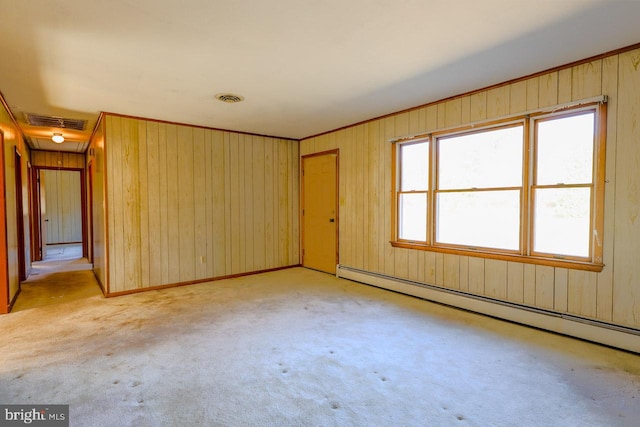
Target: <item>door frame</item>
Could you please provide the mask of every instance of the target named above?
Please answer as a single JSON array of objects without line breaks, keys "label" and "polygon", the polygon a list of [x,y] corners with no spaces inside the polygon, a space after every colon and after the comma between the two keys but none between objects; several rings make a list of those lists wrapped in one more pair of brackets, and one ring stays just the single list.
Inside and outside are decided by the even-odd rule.
[{"label": "door frame", "polygon": [[301,176],[300,190],[301,194],[300,201],[300,213],[299,220],[301,227],[301,265],[304,266],[304,253],[306,248],[304,219],[305,191],[304,160],[308,158],[330,155],[335,155],[336,163],[336,198],[335,202],[336,212],[335,216],[336,224],[335,265],[339,264],[339,230],[340,226],[339,215],[339,204],[340,196],[339,192],[340,184],[339,180],[340,176],[339,170],[340,161],[339,148],[333,149],[301,156],[300,164]]},{"label": "door frame", "polygon": [[40,170],[47,170],[70,171],[76,171],[80,172],[80,180],[81,206],[82,250],[83,257],[88,257],[88,231],[87,217],[86,172],[84,168],[53,167],[43,166],[32,166],[33,177],[31,181],[33,187],[31,192],[33,205],[34,219],[31,223],[31,228],[34,235],[34,240],[39,247],[33,252],[38,252],[38,257],[33,260],[42,261],[42,248],[44,243],[42,242],[41,223],[42,219],[40,209],[41,205],[40,198]]},{"label": "door frame", "polygon": [[6,177],[5,173],[6,169],[5,159],[4,132],[0,128],[0,314],[4,314],[8,313],[10,308],[8,262],[7,218],[6,217]]},{"label": "door frame", "polygon": [[15,171],[16,203],[16,217],[18,257],[18,274],[20,282],[26,280],[27,276],[26,258],[25,253],[26,248],[25,241],[24,212],[24,207],[22,169],[22,156],[17,147],[14,147]]}]

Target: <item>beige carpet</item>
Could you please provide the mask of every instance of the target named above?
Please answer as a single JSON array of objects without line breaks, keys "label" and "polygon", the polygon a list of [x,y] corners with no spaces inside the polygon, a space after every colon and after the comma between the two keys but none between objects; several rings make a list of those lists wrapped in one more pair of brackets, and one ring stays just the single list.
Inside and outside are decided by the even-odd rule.
[{"label": "beige carpet", "polygon": [[0,353],[0,403],[70,403],[71,426],[540,426],[637,426],[640,419],[640,356],[445,307],[300,268],[259,275],[109,299],[97,296],[25,310],[0,317],[0,328],[5,345]]}]

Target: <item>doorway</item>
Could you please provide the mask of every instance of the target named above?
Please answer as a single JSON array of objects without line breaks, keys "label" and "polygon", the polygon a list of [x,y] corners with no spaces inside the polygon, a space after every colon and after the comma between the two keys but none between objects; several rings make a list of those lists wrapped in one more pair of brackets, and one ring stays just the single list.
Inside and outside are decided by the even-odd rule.
[{"label": "doorway", "polygon": [[58,257],[67,249],[67,254],[79,252],[77,258],[87,257],[87,229],[85,207],[85,175],[83,169],[54,169],[42,167],[34,167],[34,178],[32,179],[33,209],[35,216],[33,223],[34,246],[33,261],[46,261],[49,256]]},{"label": "doorway", "polygon": [[302,157],[302,266],[334,274],[339,259],[338,244],[338,150],[333,150]]}]

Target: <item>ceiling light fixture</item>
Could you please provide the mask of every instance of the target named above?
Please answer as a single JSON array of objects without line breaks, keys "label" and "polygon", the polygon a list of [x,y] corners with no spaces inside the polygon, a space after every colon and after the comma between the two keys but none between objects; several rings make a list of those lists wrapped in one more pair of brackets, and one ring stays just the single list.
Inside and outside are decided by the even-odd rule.
[{"label": "ceiling light fixture", "polygon": [[244,100],[244,97],[242,96],[230,93],[220,93],[215,95],[215,98],[223,102],[230,103],[236,103],[240,102]]},{"label": "ceiling light fixture", "polygon": [[53,133],[52,140],[54,142],[59,144],[63,142],[64,142],[65,139],[61,133]]}]

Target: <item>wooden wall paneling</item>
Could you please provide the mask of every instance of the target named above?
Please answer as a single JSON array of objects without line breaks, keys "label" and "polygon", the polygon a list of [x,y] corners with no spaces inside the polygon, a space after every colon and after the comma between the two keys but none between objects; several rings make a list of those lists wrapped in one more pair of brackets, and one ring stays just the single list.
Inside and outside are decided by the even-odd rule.
[{"label": "wooden wall paneling", "polygon": [[193,187],[194,227],[194,259],[195,267],[194,278],[197,279],[212,277],[208,272],[208,264],[212,263],[213,259],[207,257],[207,243],[209,242],[207,232],[207,202],[211,197],[211,192],[207,193],[206,170],[212,166],[205,164],[206,159],[205,142],[205,129],[199,128],[193,128],[193,150],[192,158],[193,164],[192,171]]},{"label": "wooden wall paneling", "polygon": [[507,262],[507,300],[520,304],[524,303],[524,264],[515,262]]},{"label": "wooden wall paneling", "polygon": [[446,127],[446,107],[445,103],[441,102],[437,104],[436,103],[437,113],[437,129],[442,129]]},{"label": "wooden wall paneling", "polygon": [[[82,190],[81,175],[80,171],[60,171],[65,178],[66,182],[64,186],[65,190],[64,193],[67,203],[64,209],[63,217],[65,220],[63,223],[65,227],[64,232],[64,242],[81,242],[83,237],[82,232],[82,223],[83,219],[82,212]],[[26,182],[26,178],[23,178],[23,182]],[[28,228],[28,223],[24,228]]]},{"label": "wooden wall paneling", "polygon": [[640,73],[638,65],[640,58],[640,49],[620,55],[619,60],[619,67],[617,137],[615,189],[615,222],[616,226],[614,287],[613,292],[613,321],[636,326],[640,325],[640,292],[636,286],[639,280],[636,255],[640,246],[637,238],[630,238],[638,235],[638,224],[636,220],[639,208],[638,184],[638,164],[639,152],[637,143],[639,134],[637,124],[640,113],[637,101],[639,95]]},{"label": "wooden wall paneling", "polygon": [[[124,290],[124,266],[125,244],[123,224],[124,224],[124,216],[122,198],[122,194],[123,180],[121,168],[108,168],[108,190],[109,212],[108,218],[109,240],[109,288],[111,292],[116,292]],[[106,146],[107,159],[107,165],[122,165],[121,131],[120,126],[121,118],[108,116],[106,120],[107,131],[106,132],[108,138]]]},{"label": "wooden wall paneling", "polygon": [[558,87],[557,103],[565,103],[571,101],[572,93],[572,88],[573,72],[572,68],[566,68],[558,71]]},{"label": "wooden wall paneling", "polygon": [[505,85],[498,87],[487,90],[487,118],[495,118],[508,115],[510,110],[510,85]]},{"label": "wooden wall paneling", "polygon": [[160,240],[161,244],[158,251],[161,259],[161,275],[162,283],[170,283],[170,272],[173,268],[173,263],[170,261],[173,254],[170,249],[170,230],[175,224],[169,224],[170,218],[169,207],[172,202],[169,199],[169,180],[168,145],[169,125],[161,122],[158,126],[158,159],[159,163],[158,167],[160,175],[159,194],[159,201],[160,209],[159,214],[161,227],[158,231],[160,234]]},{"label": "wooden wall paneling", "polygon": [[196,255],[194,243],[195,239],[194,179],[194,138],[193,134],[194,128],[182,125],[177,127],[177,140],[178,170],[177,174],[178,188],[178,215],[180,235],[178,240],[179,244],[179,267],[180,275],[178,281],[182,282],[192,280],[195,276]]},{"label": "wooden wall paneling", "polygon": [[[395,272],[399,277],[408,278],[410,277],[409,270],[409,262],[410,252],[414,252],[406,249],[398,248],[394,251],[395,255]],[[410,131],[409,124],[409,113],[406,112],[395,116],[395,136],[404,136],[409,135]],[[388,227],[391,227],[391,218],[388,222]],[[393,190],[389,186],[390,192]],[[417,273],[417,267],[416,269],[416,275]]]},{"label": "wooden wall paneling", "polygon": [[393,117],[388,117],[384,119],[384,149],[382,150],[383,156],[382,164],[384,168],[382,187],[384,189],[383,194],[384,215],[383,226],[387,237],[383,239],[384,249],[384,259],[385,273],[393,276],[395,273],[395,253],[394,249],[389,243],[390,236],[392,199],[391,176],[391,153],[392,149],[391,145],[388,141],[392,138],[398,135],[395,128],[395,121]]},{"label": "wooden wall paneling", "polygon": [[463,291],[469,291],[469,256],[459,256],[459,289]]},{"label": "wooden wall paneling", "polygon": [[142,286],[141,277],[141,255],[140,250],[141,232],[140,215],[141,217],[139,180],[141,172],[139,168],[139,152],[140,140],[138,124],[138,120],[122,118],[121,122],[122,176],[122,200],[124,211],[124,237],[125,243],[124,270],[124,289],[138,288]]},{"label": "wooden wall paneling", "polygon": [[537,307],[548,309],[553,309],[554,305],[554,268],[549,266],[536,265],[535,272],[536,270],[535,291],[535,303]]},{"label": "wooden wall paneling", "polygon": [[435,256],[435,285],[438,286],[443,287],[445,278],[444,277],[444,254],[436,251]]},{"label": "wooden wall paneling", "polygon": [[507,271],[507,262],[502,260],[485,259],[485,295],[502,300],[507,300],[507,280],[508,276]]},{"label": "wooden wall paneling", "polygon": [[347,229],[348,224],[347,199],[347,195],[349,191],[347,184],[348,180],[348,168],[349,152],[346,141],[346,131],[342,130],[336,132],[336,142],[340,155],[338,169],[339,181],[338,183],[339,221],[338,225],[339,229],[338,242],[339,250],[339,264],[348,265],[347,262],[348,257],[346,253],[348,244]]},{"label": "wooden wall paneling", "polygon": [[461,123],[469,123],[470,121],[471,107],[471,100],[470,96],[465,96],[460,98],[461,108]]},{"label": "wooden wall paneling", "polygon": [[536,266],[532,264],[524,264],[524,279],[523,296],[523,300],[524,304],[531,306],[535,306],[536,302]]},{"label": "wooden wall paneling", "polygon": [[436,285],[436,253],[428,251],[424,251],[423,256],[425,267],[425,277],[424,282],[431,285]]},{"label": "wooden wall paneling", "polygon": [[538,104],[536,108],[547,107],[558,103],[558,72],[556,71],[538,77],[539,86],[538,97]]},{"label": "wooden wall paneling", "polygon": [[460,289],[460,263],[459,256],[454,254],[443,254],[443,286],[449,288],[456,289]]},{"label": "wooden wall paneling", "polygon": [[300,142],[300,153],[301,157],[311,153],[312,152],[310,148],[313,144],[313,140],[315,140],[315,137],[311,138],[308,138],[301,141]]},{"label": "wooden wall paneling", "polygon": [[474,122],[486,119],[487,115],[487,91],[482,91],[470,95],[470,122]]},{"label": "wooden wall paneling", "polygon": [[475,257],[469,257],[468,268],[469,279],[469,283],[468,288],[471,293],[478,295],[484,295],[485,291],[485,261],[483,258]]},{"label": "wooden wall paneling", "polygon": [[568,307],[569,290],[568,285],[568,276],[569,270],[565,268],[555,268],[554,284],[555,288],[554,295],[554,310],[558,312],[566,312]]},{"label": "wooden wall paneling", "polygon": [[[247,154],[245,148],[245,135],[239,133],[234,140],[237,147],[236,155],[237,167],[235,178],[238,190],[237,210],[239,218],[238,221],[237,233],[234,238],[234,244],[237,248],[237,271],[242,272],[247,271],[247,258],[246,260],[247,246],[246,233],[248,212],[247,205],[247,194],[251,189],[247,191],[248,183],[246,171],[246,158]],[[281,176],[281,180],[280,184],[284,189],[280,194],[282,199],[281,203],[281,213],[286,205],[287,190],[286,187],[286,176]],[[284,264],[286,257],[286,241],[287,231],[286,225],[281,236],[283,242],[280,253]],[[284,164],[282,173],[286,174],[287,159],[286,156],[286,147],[281,147],[285,149],[281,154]]]},{"label": "wooden wall paneling", "polygon": [[368,248],[368,257],[367,266],[370,271],[379,272],[379,247],[378,242],[381,237],[379,233],[380,225],[379,217],[380,195],[380,189],[378,185],[378,178],[380,174],[379,149],[381,145],[379,129],[379,121],[368,122],[368,139],[367,150],[369,170],[368,179],[368,195],[367,199],[368,203],[367,211],[368,219],[368,229],[366,233]]},{"label": "wooden wall paneling", "polygon": [[[218,162],[224,157],[218,154],[214,157],[214,150],[213,133],[220,134],[220,132],[211,130],[205,130],[203,134],[203,157],[204,167],[202,181],[203,188],[197,191],[202,192],[199,197],[204,198],[204,231],[206,247],[205,248],[205,277],[216,277],[216,267],[217,257],[223,256],[224,250],[216,252],[216,238],[220,237],[216,226],[221,223],[224,224],[224,214],[221,218],[216,216],[216,210],[217,206],[216,201],[220,204],[220,195],[217,191],[215,177],[220,168],[224,168],[223,164],[214,164],[214,162]],[[222,235],[225,229],[221,229]]]},{"label": "wooden wall paneling", "polygon": [[183,172],[179,168],[179,151],[181,147],[178,146],[178,132],[177,125],[171,124],[166,125],[166,163],[167,185],[167,225],[168,229],[167,244],[168,260],[169,266],[167,283],[176,283],[180,282],[181,273],[180,272],[181,262],[180,258],[181,236],[181,231],[180,212],[179,208],[180,202],[180,194],[179,175]]},{"label": "wooden wall paneling", "polygon": [[[255,271],[255,264],[254,253],[252,249],[254,242],[254,207],[255,188],[253,187],[255,171],[253,168],[253,137],[246,135],[240,135],[240,139],[243,141],[244,149],[244,156],[240,159],[244,166],[244,183],[241,188],[244,196],[244,206],[242,211],[242,215],[244,219],[244,256],[245,264],[241,271]],[[288,189],[289,180],[287,175],[287,203],[285,206],[289,207],[289,187]],[[286,231],[285,237],[288,250],[289,236],[289,226]],[[287,172],[290,166],[289,162],[288,149],[286,153],[287,165]],[[286,208],[284,213],[288,216]],[[286,257],[288,263],[288,252]]]},{"label": "wooden wall paneling", "polygon": [[386,272],[385,260],[386,254],[386,242],[389,240],[391,231],[391,224],[385,224],[385,212],[387,200],[391,203],[391,198],[386,195],[384,183],[386,166],[391,166],[385,164],[386,159],[385,154],[385,150],[391,150],[390,145],[386,139],[386,119],[376,120],[378,128],[378,135],[377,150],[378,148],[377,188],[378,201],[377,206],[378,216],[377,214],[378,226],[378,272],[382,273]]},{"label": "wooden wall paneling", "polygon": [[290,236],[290,219],[287,210],[289,203],[289,173],[288,169],[289,165],[288,153],[289,153],[288,141],[284,140],[278,140],[279,172],[279,191],[278,214],[280,218],[279,223],[279,265],[288,265],[290,255],[288,249],[291,243]]},{"label": "wooden wall paneling", "polygon": [[276,222],[275,224],[276,215],[274,211],[274,178],[275,168],[274,149],[275,143],[273,138],[265,138],[264,143],[264,193],[266,197],[264,202],[265,206],[265,226],[264,230],[265,234],[265,264],[267,268],[274,268],[277,264],[274,254],[274,244],[277,240],[278,236]]},{"label": "wooden wall paneling", "polygon": [[355,242],[354,223],[357,219],[355,213],[355,182],[354,170],[355,168],[355,145],[353,137],[353,128],[344,129],[340,134],[341,138],[344,156],[343,158],[344,162],[343,175],[345,183],[343,196],[344,198],[341,207],[344,211],[344,221],[340,221],[341,229],[344,233],[345,237],[341,242],[340,251],[342,262],[349,266],[354,266],[353,248]]},{"label": "wooden wall paneling", "polygon": [[[232,183],[235,172],[233,169],[231,135],[229,132],[223,132],[224,176],[224,189],[225,193],[224,214],[225,252],[225,275],[233,274],[233,252],[234,250],[232,225],[233,221],[233,199],[237,200],[237,195],[233,195],[233,188]],[[277,182],[277,174],[274,174],[274,207],[276,211],[274,219],[274,230],[279,230],[277,210],[279,196]],[[274,249],[275,260],[278,260],[278,248],[277,245]],[[278,163],[274,158],[274,164]]]},{"label": "wooden wall paneling", "polygon": [[140,287],[146,287],[150,286],[150,266],[153,255],[149,249],[149,235],[154,233],[149,229],[149,220],[151,213],[149,207],[149,199],[148,156],[148,146],[147,123],[146,121],[141,120],[133,123],[137,124],[137,141],[130,141],[138,146],[138,163],[136,167],[138,172],[139,225],[139,253],[140,275]]},{"label": "wooden wall paneling", "polygon": [[579,100],[597,96],[602,94],[602,60],[597,60],[573,67],[571,88],[572,92],[572,100]]},{"label": "wooden wall paneling", "polygon": [[461,124],[462,118],[462,109],[461,98],[455,98],[445,102],[445,127],[451,127],[456,126]]},{"label": "wooden wall paneling", "polygon": [[[527,103],[528,99],[527,92],[527,81],[519,81],[510,85],[510,114],[513,114],[523,112],[527,110]],[[535,98],[537,101],[537,92]]]},{"label": "wooden wall paneling", "polygon": [[[265,202],[265,137],[253,137],[253,157],[252,161],[253,177],[253,205],[252,209],[253,217],[253,246],[249,245],[249,250],[253,250],[253,264],[252,271],[262,270],[266,268],[266,255]],[[295,209],[297,215],[297,205],[290,203],[291,209]]]},{"label": "wooden wall paneling", "polygon": [[592,272],[577,270],[569,270],[568,277],[568,297],[567,312],[581,316],[595,318],[597,313],[596,308],[597,303],[596,300],[596,273]]},{"label": "wooden wall paneling", "polygon": [[60,230],[60,216],[59,212],[60,208],[58,205],[59,200],[58,191],[59,187],[58,180],[59,177],[56,171],[46,170],[42,170],[41,173],[45,178],[40,181],[44,181],[45,186],[46,216],[47,221],[46,237],[47,241],[44,243],[57,243],[61,241]]},{"label": "wooden wall paneling", "polygon": [[[228,147],[225,143],[224,133],[220,131],[209,131],[205,142],[210,144],[211,161],[207,162],[208,168],[208,172],[211,172],[211,182],[213,205],[212,223],[207,222],[208,230],[207,234],[213,236],[207,241],[213,243],[207,247],[208,259],[213,260],[213,273],[210,277],[220,277],[230,274],[230,269],[227,268],[227,260],[231,251],[227,251],[227,233],[229,221],[227,210],[229,204],[227,201],[227,185],[228,163],[227,159],[228,151]],[[272,255],[274,251],[269,251]]]},{"label": "wooden wall paneling", "polygon": [[[239,241],[240,231],[241,212],[240,203],[241,191],[239,167],[239,153],[238,134],[234,133],[228,133],[228,142],[230,154],[230,173],[228,177],[230,184],[230,234],[229,239],[231,250],[231,274],[237,274],[241,272],[240,261],[241,254]],[[278,190],[280,187],[280,180],[278,180]],[[278,257],[280,254],[280,247],[278,251]],[[280,257],[277,262],[281,262]]]},{"label": "wooden wall paneling", "polygon": [[363,153],[362,157],[363,167],[363,185],[362,189],[363,195],[363,210],[362,214],[363,228],[363,237],[362,241],[363,247],[363,258],[362,269],[366,271],[370,271],[369,261],[370,257],[369,251],[371,246],[370,241],[371,235],[369,231],[370,229],[370,223],[369,225],[371,206],[370,200],[371,194],[370,181],[369,177],[372,173],[371,169],[369,152],[370,148],[370,143],[369,132],[370,128],[367,124],[363,124],[363,142]]},{"label": "wooden wall paneling", "polygon": [[624,53],[619,56],[617,125],[615,176],[615,228],[614,255],[613,322],[637,328],[640,324],[640,270],[638,264],[638,255],[640,251],[640,224],[639,216],[640,212],[640,146],[640,125],[640,102],[640,49]]},{"label": "wooden wall paneling", "polygon": [[431,132],[436,130],[438,126],[438,105],[428,105],[425,110],[425,115],[426,127],[425,132]]},{"label": "wooden wall paneling", "polygon": [[609,97],[607,109],[608,122],[606,140],[606,177],[604,207],[604,236],[602,236],[604,268],[597,277],[597,319],[612,322],[613,296],[613,259],[615,226],[614,221],[615,215],[616,159],[616,149],[617,145],[616,136],[617,126],[612,118],[617,117],[618,97],[618,54],[602,60],[602,92]]},{"label": "wooden wall paneling", "polygon": [[539,77],[533,77],[526,80],[526,110],[531,110],[536,109],[540,107],[539,103],[540,99],[539,97],[543,83]]},{"label": "wooden wall paneling", "polygon": [[161,193],[164,189],[161,185],[159,135],[159,126],[158,122],[146,122],[147,142],[147,165],[146,169],[147,181],[148,217],[147,224],[148,228],[146,242],[146,247],[143,241],[141,246],[142,252],[146,251],[149,253],[148,262],[148,281],[151,286],[159,285],[163,283],[162,274],[162,234],[164,230],[161,220]]},{"label": "wooden wall paneling", "polygon": [[249,252],[253,251],[253,262],[251,265],[251,271],[264,270],[266,262],[265,255],[266,248],[264,224],[265,217],[264,212],[264,183],[265,179],[264,172],[264,150],[265,142],[264,137],[257,136],[252,138],[252,163],[253,181],[251,185],[253,189],[253,201],[251,209],[248,213],[253,215],[253,237],[248,248]]},{"label": "wooden wall paneling", "polygon": [[289,207],[291,214],[291,219],[292,225],[289,230],[292,236],[290,246],[291,256],[287,265],[295,265],[301,263],[300,250],[300,219],[299,215],[300,181],[300,166],[299,147],[297,142],[293,142],[289,140],[287,143],[290,148],[290,156],[292,168],[290,171],[291,175],[289,179],[289,184],[292,191],[292,197],[289,201]]},{"label": "wooden wall paneling", "polygon": [[356,268],[364,269],[365,241],[365,220],[369,218],[365,213],[365,195],[366,171],[364,145],[364,141],[365,137],[364,132],[365,126],[361,124],[355,127],[354,132],[355,154],[355,166],[354,170],[355,176],[355,187],[354,189],[356,218],[354,223],[355,231],[354,264]]}]

